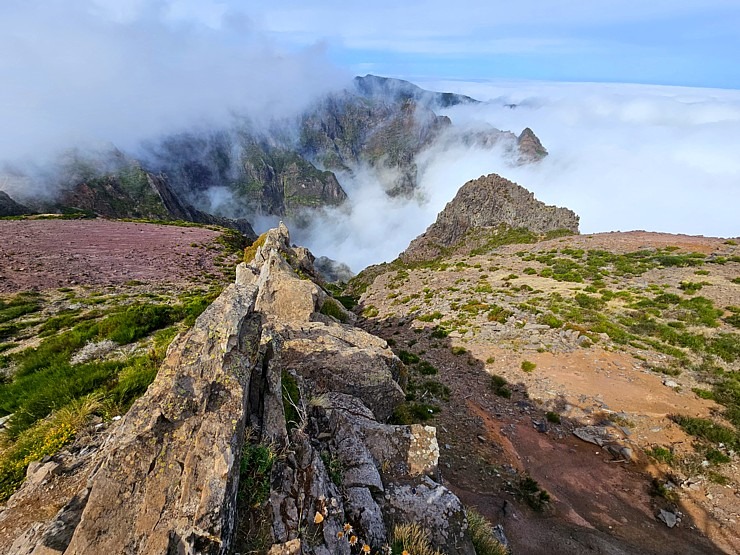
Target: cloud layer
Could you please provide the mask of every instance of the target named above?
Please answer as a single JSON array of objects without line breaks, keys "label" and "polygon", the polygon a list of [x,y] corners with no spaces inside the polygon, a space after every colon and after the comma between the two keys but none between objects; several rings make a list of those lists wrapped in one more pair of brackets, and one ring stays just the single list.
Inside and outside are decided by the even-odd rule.
[{"label": "cloud layer", "polygon": [[476,126],[483,122],[518,133],[526,126],[533,128],[551,154],[537,165],[513,167],[504,152],[462,147],[434,147],[420,156],[420,188],[416,200],[387,199],[371,172],[361,172],[353,179],[342,181],[350,195],[351,210],[335,210],[300,237],[313,251],[345,261],[356,271],[371,263],[392,259],[435,220],[437,214],[466,181],[494,171],[533,191],[541,201],[571,208],[580,215],[582,232],[642,229],[653,231],[735,237],[740,233],[737,205],[740,198],[740,92],[715,90],[624,85],[602,85],[555,83],[480,83],[438,82],[423,84],[429,88],[462,92],[491,102],[482,105],[454,107],[446,112],[457,126]]},{"label": "cloud layer", "polygon": [[141,140],[195,125],[210,125],[229,119],[234,112],[247,114],[253,119],[266,119],[298,112],[319,94],[338,86],[352,77],[328,62],[324,47],[315,42],[295,51],[285,51],[266,38],[252,19],[220,2],[116,0],[5,0],[0,8],[0,51],[5,53],[0,60],[0,128],[0,161],[33,159],[69,146],[112,144],[131,151]]}]

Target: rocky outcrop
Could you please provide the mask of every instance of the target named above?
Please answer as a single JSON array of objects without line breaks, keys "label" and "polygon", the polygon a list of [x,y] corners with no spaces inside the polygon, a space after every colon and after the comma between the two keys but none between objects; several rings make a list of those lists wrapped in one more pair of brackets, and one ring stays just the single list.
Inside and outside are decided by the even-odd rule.
[{"label": "rocky outcrop", "polygon": [[196,209],[184,200],[174,191],[165,175],[148,173],[137,166],[131,166],[110,175],[90,179],[76,183],[64,189],[58,203],[62,209],[71,208],[85,210],[107,218],[136,218],[160,220],[180,220],[209,225],[216,225],[238,230],[249,240],[255,239],[256,235],[249,222],[243,219],[230,219],[212,215]]},{"label": "rocky outcrop", "polygon": [[520,165],[536,162],[547,156],[548,153],[538,138],[528,126],[522,132],[517,139],[518,153],[518,158],[517,160]]},{"label": "rocky outcrop", "polygon": [[[439,449],[434,428],[426,426],[395,426],[384,422],[405,397],[401,388],[403,365],[384,341],[353,326],[348,312],[321,309],[330,298],[319,282],[310,278],[311,253],[290,245],[288,231],[283,225],[266,233],[250,260],[240,265],[237,280],[200,316],[191,330],[175,339],[154,383],[120,422],[76,454],[33,467],[26,485],[12,497],[0,517],[0,529],[13,536],[5,546],[13,554],[173,553],[190,554],[220,554],[246,552],[329,555],[354,553],[366,543],[375,553],[390,543],[395,525],[413,522],[426,530],[435,546],[451,555],[474,555],[464,510],[458,499],[437,481]],[[36,506],[33,521],[23,500],[41,497],[50,486],[69,495],[55,515]],[[356,536],[357,547],[350,546],[350,537]],[[262,464],[253,455],[263,453]]]},{"label": "rocky outcrop", "polygon": [[1,190],[0,191],[0,217],[17,216],[29,214],[33,213],[33,211],[26,207],[14,201],[8,194]]},{"label": "rocky outcrop", "polygon": [[319,170],[310,162],[297,153],[286,148],[272,146],[263,141],[255,141],[245,149],[240,161],[244,176],[245,185],[237,185],[236,189],[255,212],[281,216],[289,215],[296,216],[302,208],[340,205],[348,197],[332,172]]},{"label": "rocky outcrop", "polygon": [[569,209],[547,205],[536,199],[533,194],[517,184],[495,174],[491,174],[468,182],[460,188],[454,199],[448,203],[435,222],[421,236],[417,237],[401,255],[401,259],[407,262],[435,258],[451,247],[458,245],[466,236],[469,231],[490,228],[494,231],[501,226],[508,228],[524,228],[539,235],[562,229],[572,233],[578,233],[579,217]]}]

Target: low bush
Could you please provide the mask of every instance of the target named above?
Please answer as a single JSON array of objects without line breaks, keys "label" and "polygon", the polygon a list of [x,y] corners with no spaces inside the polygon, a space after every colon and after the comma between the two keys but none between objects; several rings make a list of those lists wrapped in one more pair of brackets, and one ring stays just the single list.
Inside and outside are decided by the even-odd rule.
[{"label": "low bush", "polygon": [[536,368],[536,364],[530,361],[526,360],[521,363],[521,369],[526,372],[531,372]]},{"label": "low bush", "polygon": [[255,508],[263,504],[269,499],[271,486],[270,477],[275,458],[275,453],[268,445],[245,443],[240,462],[239,483],[237,497],[240,503],[245,503],[248,507]]},{"label": "low bush", "polygon": [[476,555],[507,555],[509,550],[497,540],[494,534],[492,526],[482,515],[472,508],[466,507],[466,513],[469,530]]},{"label": "low bush", "polygon": [[508,383],[506,379],[501,376],[497,375],[492,375],[491,377],[490,386],[492,390],[496,395],[507,399],[511,397],[512,393],[508,387]]},{"label": "low bush", "polygon": [[735,446],[740,445],[737,432],[724,426],[715,423],[708,419],[693,417],[682,415],[672,415],[670,418],[680,426],[686,433],[706,440],[712,443],[717,444],[722,443],[729,446]]}]

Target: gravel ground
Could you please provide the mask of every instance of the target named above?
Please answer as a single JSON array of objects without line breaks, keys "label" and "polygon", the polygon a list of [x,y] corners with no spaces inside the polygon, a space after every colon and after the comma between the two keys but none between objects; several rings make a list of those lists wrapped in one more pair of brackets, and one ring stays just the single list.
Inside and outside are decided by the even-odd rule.
[{"label": "gravel ground", "polygon": [[191,280],[198,281],[200,275],[216,272],[212,254],[203,247],[219,236],[219,232],[197,227],[185,227],[114,221],[98,219],[94,220],[38,220],[0,221],[0,294],[32,289],[43,290],[76,285],[115,285],[137,280],[154,283],[168,283]]}]

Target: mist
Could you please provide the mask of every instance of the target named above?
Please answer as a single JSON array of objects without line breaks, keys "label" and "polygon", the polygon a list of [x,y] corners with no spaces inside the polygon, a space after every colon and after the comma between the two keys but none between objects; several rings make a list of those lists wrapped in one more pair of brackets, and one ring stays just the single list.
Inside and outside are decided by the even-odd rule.
[{"label": "mist", "polygon": [[271,120],[297,115],[317,97],[347,83],[352,75],[330,63],[322,43],[288,51],[275,45],[251,19],[218,3],[204,2],[194,6],[175,0],[148,2],[129,0],[4,0],[0,13],[0,83],[0,129],[0,167],[12,176],[32,174],[35,179],[5,178],[3,187],[20,198],[42,194],[51,184],[42,178],[45,167],[74,148],[83,157],[90,153],[119,149],[136,157],[142,144],[167,134],[227,125],[237,117],[248,117],[252,125],[268,125]]},{"label": "mist", "polygon": [[531,126],[550,154],[538,163],[516,167],[505,149],[484,149],[441,141],[418,156],[419,188],[413,200],[388,199],[368,171],[342,182],[350,196],[349,207],[331,212],[299,238],[317,253],[340,259],[357,272],[369,264],[392,260],[418,235],[426,229],[466,181],[495,172],[524,186],[544,202],[573,209],[581,218],[581,233],[636,230],[728,237],[740,235],[740,157],[740,91],[614,84],[420,82],[426,88],[467,94],[487,102],[479,105],[461,105],[440,112],[451,118],[455,126],[477,128],[483,123],[518,133]]}]

